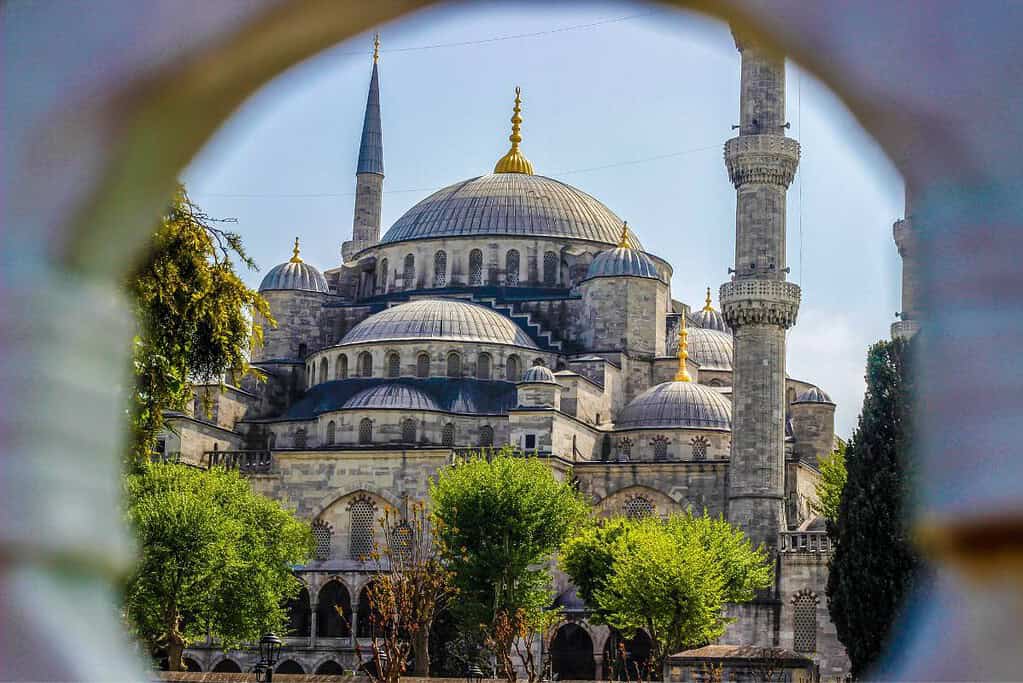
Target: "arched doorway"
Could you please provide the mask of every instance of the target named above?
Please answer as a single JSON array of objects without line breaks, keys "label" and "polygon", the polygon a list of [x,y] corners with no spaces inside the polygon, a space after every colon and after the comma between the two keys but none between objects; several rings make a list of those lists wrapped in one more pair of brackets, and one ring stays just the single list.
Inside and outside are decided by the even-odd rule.
[{"label": "arched doorway", "polygon": [[288,659],[281,663],[276,669],[276,673],[281,674],[305,674],[305,670],[299,663],[292,659]]},{"label": "arched doorway", "polygon": [[550,645],[550,652],[552,672],[560,681],[571,680],[594,680],[596,676],[596,669],[593,654],[593,642],[586,630],[574,623],[567,623],[560,627]]},{"label": "arched doorway", "polygon": [[211,672],[222,673],[241,673],[241,668],[234,660],[228,659],[223,659],[214,666],[211,670]]},{"label": "arched doorway", "polygon": [[315,674],[322,675],[344,675],[344,668],[337,662],[333,660],[329,660],[320,664],[315,670]]},{"label": "arched doorway", "polygon": [[643,631],[637,631],[632,638],[626,638],[617,631],[612,631],[606,642],[603,654],[605,680],[629,681],[636,680],[660,680],[663,672],[651,670],[650,654],[652,647],[652,643],[648,635]]},{"label": "arched doorway", "polygon": [[286,602],[285,607],[288,616],[287,635],[298,637],[307,637],[311,635],[311,615],[310,600],[308,591],[304,586],[297,595]]},{"label": "arched doorway", "polygon": [[185,666],[187,672],[202,672],[202,668],[200,664],[195,660],[187,657],[182,660]]},{"label": "arched doorway", "polygon": [[[317,607],[317,637],[347,637],[351,636],[351,622],[352,612],[350,595],[347,589],[340,581],[331,580],[320,589]],[[341,609],[340,615],[336,607]]]}]

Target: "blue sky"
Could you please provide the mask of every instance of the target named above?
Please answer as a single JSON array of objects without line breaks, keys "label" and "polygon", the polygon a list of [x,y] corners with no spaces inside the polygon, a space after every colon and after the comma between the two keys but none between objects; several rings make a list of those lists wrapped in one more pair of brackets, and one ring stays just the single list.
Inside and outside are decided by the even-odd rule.
[{"label": "blue sky", "polygon": [[[380,68],[385,167],[383,230],[432,190],[489,171],[506,149],[514,85],[523,86],[523,151],[538,173],[561,179],[599,198],[634,227],[647,249],[674,264],[673,297],[701,306],[707,285],[716,293],[733,261],[735,194],[726,176],[720,148],[737,119],[739,57],[726,24],[702,16],[633,3],[513,4],[488,2],[437,8],[382,27]],[[789,64],[787,115],[804,156],[788,197],[788,256],[792,279],[803,287],[803,302],[797,325],[789,334],[788,374],[820,384],[838,404],[836,432],[846,438],[854,428],[864,389],[863,368],[867,345],[884,337],[899,305],[899,260],[891,236],[891,223],[902,215],[902,180],[883,154],[828,89]],[[250,99],[183,174],[192,196],[211,216],[236,218],[247,247],[263,271],[287,259],[294,236],[301,236],[303,258],[322,269],[338,265],[340,244],[351,236],[355,167],[371,62],[372,33],[346,42],[286,72]],[[255,287],[262,274],[252,273],[245,279]]]}]

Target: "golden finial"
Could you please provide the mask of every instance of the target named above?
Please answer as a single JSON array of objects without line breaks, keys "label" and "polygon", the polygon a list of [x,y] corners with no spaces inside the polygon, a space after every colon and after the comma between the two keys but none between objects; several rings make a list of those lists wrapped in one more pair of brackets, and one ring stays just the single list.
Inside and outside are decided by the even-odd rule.
[{"label": "golden finial", "polygon": [[513,113],[511,120],[512,126],[512,132],[509,138],[512,147],[497,163],[494,170],[495,173],[520,173],[530,175],[534,174],[532,164],[519,152],[519,144],[522,140],[520,132],[520,125],[523,120],[521,116],[521,88],[516,85]]},{"label": "golden finial", "polygon": [[714,312],[714,309],[712,305],[711,288],[707,286],[706,294],[705,305],[701,311],[708,312]]},{"label": "golden finial", "polygon": [[623,221],[622,230],[619,241],[617,245],[618,248],[632,248],[631,240],[629,238],[629,234],[627,221]]},{"label": "golden finial", "polygon": [[293,255],[290,260],[291,263],[302,263],[303,259],[300,257],[299,238],[296,236],[293,249]]},{"label": "golden finial", "polygon": [[680,321],[678,351],[679,368],[677,373],[674,378],[675,381],[688,382],[692,382],[692,379],[687,370],[688,348],[688,333],[685,321],[685,313],[679,317]]},{"label": "golden finial", "polygon": [[379,56],[380,38],[379,33],[376,33],[374,39],[373,63],[376,64],[378,61]]}]

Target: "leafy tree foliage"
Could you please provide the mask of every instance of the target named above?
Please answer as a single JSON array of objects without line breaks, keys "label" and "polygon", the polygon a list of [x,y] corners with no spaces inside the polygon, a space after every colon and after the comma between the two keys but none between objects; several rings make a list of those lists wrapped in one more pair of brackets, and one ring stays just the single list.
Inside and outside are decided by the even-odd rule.
[{"label": "leafy tree foliage", "polygon": [[850,658],[853,676],[861,676],[878,657],[920,568],[920,561],[910,542],[906,511],[912,480],[911,446],[913,381],[910,371],[912,345],[901,340],[879,342],[870,348],[867,360],[867,389],[858,425],[846,449],[848,479],[844,487],[833,532],[838,545],[831,563],[827,589],[831,617]]},{"label": "leafy tree foliage", "polygon": [[560,554],[560,562],[593,612],[591,620],[611,626],[630,638],[640,629],[646,631],[653,643],[651,666],[658,672],[666,656],[678,651],[708,643],[723,634],[727,621],[723,615],[724,604],[753,600],[756,590],[772,586],[773,572],[765,551],[753,548],[745,534],[722,519],[688,514],[672,515],[666,520],[649,517],[637,520],[617,518],[586,528],[566,542]]},{"label": "leafy tree foliage", "polygon": [[142,556],[126,587],[125,604],[128,619],[138,636],[153,649],[167,648],[170,670],[184,670],[180,654],[187,644],[210,634],[227,648],[258,639],[265,631],[282,629],[287,622],[282,603],[299,592],[301,586],[290,567],[307,561],[313,544],[310,527],[269,499],[254,493],[238,473],[219,468],[207,471],[171,463],[153,463],[126,477],[127,516],[136,533]]},{"label": "leafy tree foliage", "polygon": [[184,187],[180,185],[153,236],[150,255],[126,284],[134,302],[138,331],[134,341],[133,364],[135,379],[132,407],[133,435],[128,464],[138,467],[154,449],[157,435],[163,425],[163,411],[184,409],[190,399],[192,383],[219,383],[226,371],[245,373],[250,345],[261,342],[261,328],[252,324],[251,313],[254,309],[274,325],[267,302],[256,292],[247,287],[235,271],[235,258],[251,270],[256,264],[246,255],[239,235],[221,229],[190,200]]},{"label": "leafy tree foliage", "polygon": [[454,583],[460,594],[452,610],[464,632],[479,631],[481,642],[487,642],[502,666],[504,676],[513,682],[515,674],[506,655],[513,645],[512,639],[526,630],[542,628],[543,611],[552,602],[550,574],[545,565],[559,546],[585,518],[588,507],[569,482],[558,481],[547,464],[539,459],[513,457],[507,448],[490,460],[475,457],[441,471],[430,487],[434,513],[440,523],[438,531],[447,565],[454,573]]},{"label": "leafy tree foliage", "polygon": [[815,487],[817,501],[812,504],[813,511],[827,520],[830,529],[837,518],[842,492],[847,479],[847,472],[845,456],[846,444],[840,443],[839,448],[819,460],[819,465],[821,476]]}]

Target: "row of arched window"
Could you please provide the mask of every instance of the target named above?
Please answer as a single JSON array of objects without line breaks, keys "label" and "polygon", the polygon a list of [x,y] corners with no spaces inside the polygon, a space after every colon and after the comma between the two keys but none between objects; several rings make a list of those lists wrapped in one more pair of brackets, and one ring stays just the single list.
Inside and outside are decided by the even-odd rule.
[{"label": "row of arched window", "polygon": [[[560,282],[560,257],[556,251],[546,251],[543,257],[542,285],[548,287],[558,286]],[[473,249],[468,254],[467,285],[472,286],[482,286],[484,282],[484,259],[482,249]],[[448,255],[445,250],[437,250],[433,258],[433,273],[430,285],[434,288],[443,288],[449,284]],[[517,249],[510,249],[505,254],[505,286],[518,286],[520,282],[521,256]],[[415,255],[410,253],[405,255],[402,265],[402,289],[415,289],[416,271]],[[388,258],[382,258],[377,271],[376,289],[383,293],[390,291]]]},{"label": "row of arched window", "polygon": [[[482,380],[494,380],[494,361],[491,353],[481,352],[476,357],[475,378]],[[330,377],[328,357],[324,356],[318,362],[314,361],[310,364],[308,386],[326,382]],[[465,376],[465,371],[463,354],[457,351],[449,351],[446,356],[446,376],[450,378],[461,378]],[[397,378],[403,375],[401,356],[398,352],[393,351],[386,354],[384,361],[384,376],[388,378]],[[354,377],[373,377],[373,355],[368,351],[363,351],[356,356]],[[512,354],[505,359],[504,378],[508,381],[520,381],[522,374],[522,362],[519,356]],[[416,354],[414,376],[418,378],[429,378],[431,374],[431,355],[425,351],[421,351]],[[334,360],[334,379],[349,379],[350,373],[348,354],[341,353]],[[543,360],[538,358],[533,362],[542,364]]]},{"label": "row of arched window", "polygon": [[[668,447],[670,442],[668,437],[661,435],[655,435],[650,443],[653,447],[653,456],[655,461],[669,459]],[[693,460],[705,460],[708,454],[709,442],[706,437],[699,435],[689,441]],[[615,445],[615,452],[618,459],[623,460],[631,460],[634,443],[630,437],[622,436]],[[601,459],[610,460],[612,453],[612,443],[610,435],[605,435],[602,445]]]}]

